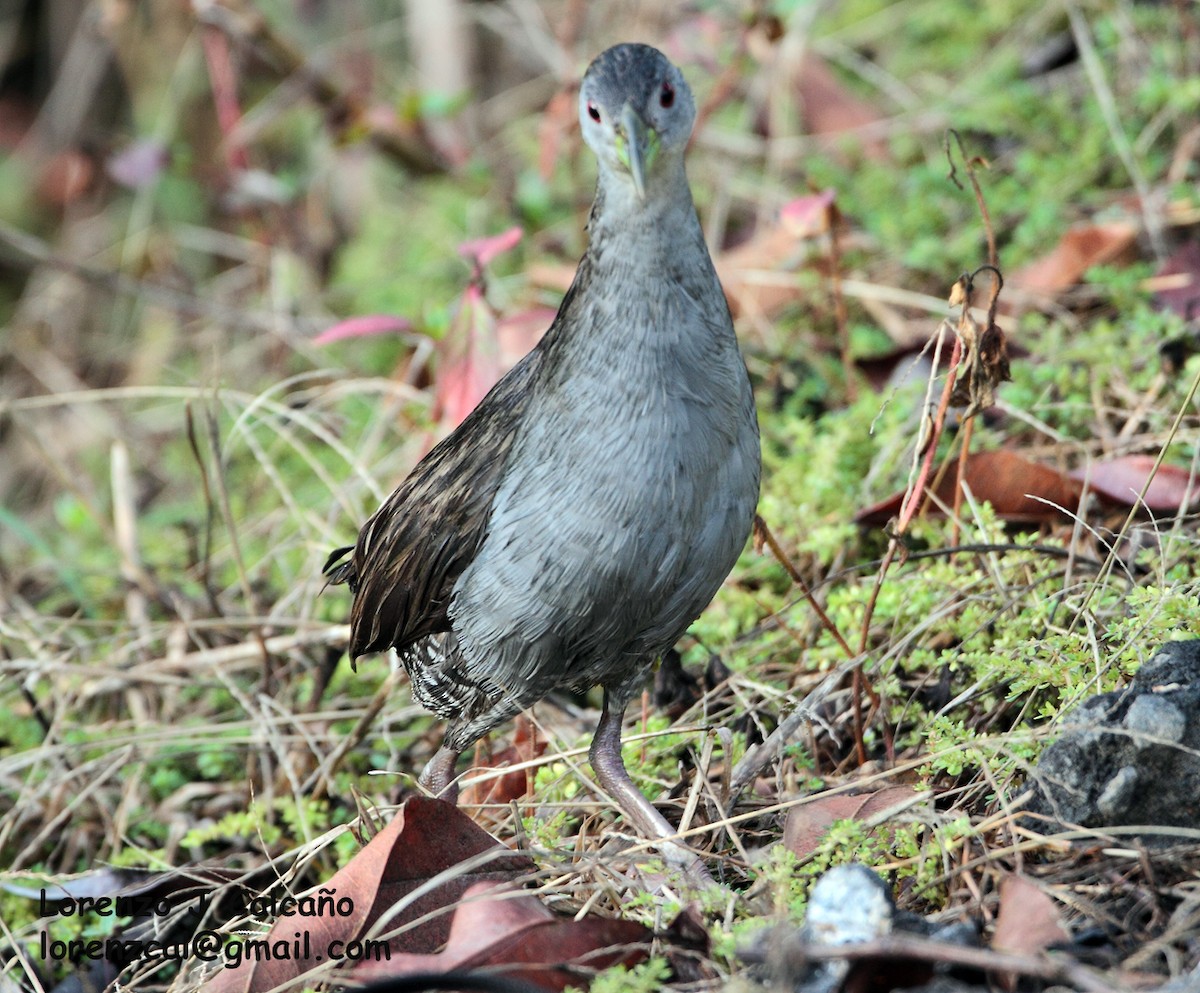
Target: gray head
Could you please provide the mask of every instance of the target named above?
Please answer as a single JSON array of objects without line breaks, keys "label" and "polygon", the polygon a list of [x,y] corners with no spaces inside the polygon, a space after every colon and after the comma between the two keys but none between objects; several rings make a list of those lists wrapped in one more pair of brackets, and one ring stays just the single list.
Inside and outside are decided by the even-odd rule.
[{"label": "gray head", "polygon": [[655,48],[639,44],[620,44],[605,51],[592,62],[583,79],[580,90],[580,120],[584,139],[597,155],[602,171],[625,179],[641,201],[657,175],[679,165],[695,120],[695,102],[680,70]]}]

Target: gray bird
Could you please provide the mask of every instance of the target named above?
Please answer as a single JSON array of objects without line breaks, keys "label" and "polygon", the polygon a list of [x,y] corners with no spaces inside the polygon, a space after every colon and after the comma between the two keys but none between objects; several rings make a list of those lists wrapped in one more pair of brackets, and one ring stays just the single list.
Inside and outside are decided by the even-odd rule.
[{"label": "gray bird", "polygon": [[[582,135],[599,160],[598,186],[589,221],[589,245],[554,321],[540,343],[494,387],[458,428],[428,454],[363,527],[353,548],[335,550],[325,568],[332,583],[348,582],[353,592],[350,656],[395,648],[410,676],[414,698],[449,722],[443,744],[422,773],[421,782],[436,795],[451,794],[457,756],[490,730],[558,688],[604,687],[604,707],[589,754],[598,781],[646,836],[661,840],[674,830],[630,780],[620,750],[622,716],[650,670],[708,604],[735,562],[750,532],[758,495],[761,456],[754,402],[727,306],[702,234],[685,173],[684,154],[695,120],[694,99],[679,69],[653,47],[623,43],[600,54],[583,77],[579,101]],[[695,867],[696,859],[670,843],[658,845],[665,855]]]}]

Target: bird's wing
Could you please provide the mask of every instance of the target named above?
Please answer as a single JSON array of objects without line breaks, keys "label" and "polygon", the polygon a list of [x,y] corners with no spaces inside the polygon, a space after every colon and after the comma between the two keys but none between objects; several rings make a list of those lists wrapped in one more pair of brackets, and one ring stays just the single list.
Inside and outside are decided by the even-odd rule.
[{"label": "bird's wing", "polygon": [[[456,580],[473,559],[485,535],[490,512],[516,432],[546,352],[537,347],[500,380],[454,432],[432,449],[362,528],[354,547],[335,550],[324,567],[332,583],[348,583],[355,594],[351,616],[350,657],[395,647],[401,651],[430,634],[449,630],[448,605]],[[350,559],[340,561],[349,550]]]}]

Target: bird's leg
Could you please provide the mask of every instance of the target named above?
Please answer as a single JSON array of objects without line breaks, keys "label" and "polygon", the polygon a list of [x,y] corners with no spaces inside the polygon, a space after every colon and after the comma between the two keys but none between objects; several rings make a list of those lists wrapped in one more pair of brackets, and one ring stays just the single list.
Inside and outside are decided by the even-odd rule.
[{"label": "bird's leg", "polygon": [[458,785],[454,775],[456,763],[459,757],[459,752],[443,744],[429,761],[420,775],[418,783],[435,797],[456,804],[458,796]]},{"label": "bird's leg", "polygon": [[589,751],[589,760],[600,784],[644,836],[658,840],[657,849],[668,862],[679,866],[698,883],[711,884],[713,879],[697,855],[672,838],[678,833],[634,784],[624,764],[621,752],[622,720],[629,697],[627,687],[621,686],[612,691],[605,686],[603,712]]}]

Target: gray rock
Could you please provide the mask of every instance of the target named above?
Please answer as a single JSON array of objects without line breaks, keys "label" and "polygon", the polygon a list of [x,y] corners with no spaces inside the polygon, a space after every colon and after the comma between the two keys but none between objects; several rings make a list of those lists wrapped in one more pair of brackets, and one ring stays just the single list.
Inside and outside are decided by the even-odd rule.
[{"label": "gray rock", "polygon": [[1034,771],[1034,793],[1029,809],[1049,816],[1062,824],[1089,827],[1144,826],[1149,829],[1139,833],[1144,842],[1159,844],[1175,841],[1170,831],[1154,832],[1153,827],[1200,828],[1200,640],[1166,642],[1142,667],[1125,690],[1091,697],[1063,720],[1064,735],[1044,752]]}]

